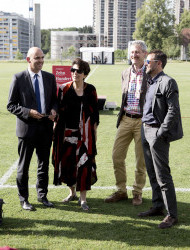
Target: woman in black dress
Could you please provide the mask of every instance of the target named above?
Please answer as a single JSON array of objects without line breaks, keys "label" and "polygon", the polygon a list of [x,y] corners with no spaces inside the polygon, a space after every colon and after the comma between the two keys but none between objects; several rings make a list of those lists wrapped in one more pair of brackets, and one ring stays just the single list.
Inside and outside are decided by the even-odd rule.
[{"label": "woman in black dress", "polygon": [[77,57],[72,64],[71,73],[73,81],[65,84],[61,85],[59,92],[60,107],[59,108],[59,118],[56,125],[53,149],[54,179],[54,184],[58,185],[62,183],[66,183],[70,190],[70,194],[62,201],[65,203],[77,199],[76,191],[80,191],[79,203],[84,211],[89,209],[86,200],[86,191],[91,189],[91,185],[97,181],[95,156],[96,154],[96,139],[97,127],[99,123],[99,115],[97,101],[97,95],[95,87],[93,85],[89,84],[84,81],[90,71],[89,64]]}]

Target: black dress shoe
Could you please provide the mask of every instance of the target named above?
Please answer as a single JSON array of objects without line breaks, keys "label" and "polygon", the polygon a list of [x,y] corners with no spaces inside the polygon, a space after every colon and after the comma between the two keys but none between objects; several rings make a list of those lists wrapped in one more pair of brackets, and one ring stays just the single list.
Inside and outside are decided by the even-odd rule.
[{"label": "black dress shoe", "polygon": [[148,211],[142,212],[138,214],[139,217],[143,217],[154,216],[163,216],[164,214],[164,213],[163,209],[159,208],[153,208],[151,207]]},{"label": "black dress shoe", "polygon": [[49,207],[54,207],[53,203],[49,202],[47,198],[45,197],[43,198],[38,198],[38,201],[42,203],[43,203],[44,206]]},{"label": "black dress shoe", "polygon": [[160,229],[164,229],[169,228],[176,224],[178,221],[178,219],[177,218],[169,217],[171,216],[166,216],[164,219],[158,226]]},{"label": "black dress shoe", "polygon": [[26,210],[31,211],[35,211],[35,208],[27,201],[22,201],[20,202],[23,209]]}]

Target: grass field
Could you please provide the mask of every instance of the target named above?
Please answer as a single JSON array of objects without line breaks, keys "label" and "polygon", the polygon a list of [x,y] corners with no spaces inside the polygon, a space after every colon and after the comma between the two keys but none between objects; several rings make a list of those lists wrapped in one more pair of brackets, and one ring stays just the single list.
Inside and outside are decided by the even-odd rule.
[{"label": "grass field", "polygon": [[[179,217],[179,224],[168,230],[161,230],[156,227],[162,219],[162,217],[143,219],[137,217],[138,213],[147,209],[151,206],[151,192],[148,177],[143,195],[143,205],[139,207],[133,207],[131,203],[132,195],[130,188],[133,184],[135,167],[134,150],[134,144],[130,146],[126,162],[128,177],[127,181],[129,201],[116,204],[104,204],[104,198],[111,194],[114,189],[115,182],[112,165],[111,153],[116,131],[117,111],[101,111],[97,146],[98,150],[97,163],[98,181],[88,193],[87,199],[91,210],[87,213],[83,213],[76,201],[64,206],[60,201],[69,193],[65,185],[56,188],[52,185],[53,181],[53,168],[50,163],[50,174],[48,199],[56,204],[54,209],[45,208],[37,202],[37,197],[35,188],[36,178],[36,159],[35,154],[31,163],[29,176],[30,194],[29,200],[38,210],[34,212],[23,211],[20,206],[16,186],[16,168],[5,183],[1,184],[7,172],[14,164],[18,158],[17,151],[17,139],[15,133],[15,117],[7,112],[6,107],[9,88],[13,74],[23,70],[27,67],[26,63],[0,63],[0,121],[0,197],[7,203],[3,205],[4,215],[3,224],[0,228],[0,246],[8,245],[20,249],[87,249],[190,249],[190,154],[190,63],[169,62],[166,67],[165,72],[175,78],[178,83],[180,94],[180,101],[184,134],[184,139],[171,143],[170,152],[170,165],[177,193]],[[119,107],[121,100],[121,71],[127,67],[124,63],[114,65],[91,65],[92,74],[87,81],[95,86],[99,95],[107,95],[107,101],[115,101]],[[44,64],[44,70],[52,72],[52,64]]]}]

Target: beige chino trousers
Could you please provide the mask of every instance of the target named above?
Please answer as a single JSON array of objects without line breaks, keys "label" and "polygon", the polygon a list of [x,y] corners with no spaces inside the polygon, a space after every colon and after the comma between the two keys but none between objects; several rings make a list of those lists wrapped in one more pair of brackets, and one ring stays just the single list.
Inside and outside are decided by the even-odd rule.
[{"label": "beige chino trousers", "polygon": [[124,115],[123,116],[117,131],[112,154],[113,164],[116,181],[116,186],[118,190],[122,192],[126,192],[126,184],[127,178],[125,161],[127,154],[128,149],[131,142],[134,138],[135,145],[136,165],[135,174],[135,178],[133,186],[133,195],[138,194],[142,194],[142,190],[145,184],[146,180],[146,170],[144,158],[142,145],[141,138],[141,124],[142,126],[141,118],[137,119],[128,117]]}]

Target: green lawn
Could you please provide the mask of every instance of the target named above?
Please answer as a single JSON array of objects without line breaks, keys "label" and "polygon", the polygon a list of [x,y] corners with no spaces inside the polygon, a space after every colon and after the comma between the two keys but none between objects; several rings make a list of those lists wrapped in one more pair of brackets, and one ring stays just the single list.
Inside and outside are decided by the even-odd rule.
[{"label": "green lawn", "polygon": [[[162,217],[143,219],[137,217],[138,213],[147,209],[151,206],[151,190],[145,190],[143,194],[143,205],[139,207],[133,207],[131,203],[132,194],[130,187],[128,191],[129,201],[115,204],[107,204],[103,201],[114,189],[105,189],[115,185],[111,156],[116,130],[117,111],[100,111],[100,124],[98,130],[98,140],[97,145],[98,151],[97,162],[98,181],[88,195],[87,199],[91,210],[87,213],[82,212],[76,201],[64,206],[61,201],[68,193],[65,185],[54,188],[52,184],[53,180],[53,168],[50,163],[50,185],[48,197],[55,205],[54,209],[45,208],[37,202],[35,186],[36,178],[36,158],[34,154],[30,168],[30,176],[29,185],[31,186],[29,201],[36,207],[37,211],[33,212],[23,211],[20,206],[16,186],[16,169],[4,185],[9,185],[9,187],[0,187],[0,197],[7,203],[3,205],[4,215],[3,225],[0,228],[0,246],[8,245],[20,249],[142,249],[190,249],[190,191],[181,191],[182,188],[186,189],[190,189],[190,172],[189,168],[190,158],[190,74],[190,63],[185,63],[169,62],[166,67],[165,72],[175,78],[178,83],[180,94],[180,101],[184,134],[184,139],[171,143],[170,152],[170,163],[172,174],[176,188],[181,188],[177,193],[179,216],[179,224],[168,230],[160,230],[156,227],[162,219]],[[7,112],[6,107],[9,88],[13,74],[27,68],[26,63],[0,63],[0,86],[1,90],[0,101],[0,141],[1,145],[0,150],[0,179],[10,168],[18,158],[17,151],[17,139],[15,133],[15,117]],[[121,71],[127,67],[124,63],[115,65],[99,65],[96,69],[96,65],[91,65],[91,70],[95,69],[94,73],[89,77],[88,82],[95,86],[99,95],[107,95],[107,101],[115,101],[119,107],[121,100]],[[133,185],[135,165],[134,152],[134,144],[131,144],[126,161],[128,177],[127,186],[131,187]],[[52,64],[46,63],[43,69],[51,72],[52,68]],[[148,177],[146,187],[150,187]]]}]

